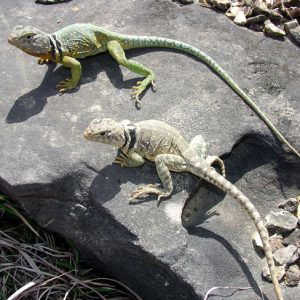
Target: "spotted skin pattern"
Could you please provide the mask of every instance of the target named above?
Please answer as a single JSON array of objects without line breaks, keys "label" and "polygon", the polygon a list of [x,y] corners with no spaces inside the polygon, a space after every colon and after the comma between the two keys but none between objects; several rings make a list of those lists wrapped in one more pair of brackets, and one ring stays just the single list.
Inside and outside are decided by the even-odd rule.
[{"label": "spotted skin pattern", "polygon": [[[142,121],[134,124],[127,120],[121,122],[117,122],[111,119],[106,118],[104,119],[96,119],[91,122],[84,132],[84,136],[86,139],[114,146],[122,150],[123,154],[115,159],[115,163],[119,164],[123,167],[138,167],[143,165],[146,159],[154,162],[163,187],[159,188],[157,185],[151,184],[137,188],[133,193],[130,202],[135,202],[139,198],[154,194],[158,196],[157,203],[159,204],[162,198],[170,196],[173,190],[173,184],[170,171],[179,172],[189,172],[211,183],[230,195],[246,210],[254,223],[262,241],[275,292],[278,300],[283,300],[276,272],[269,240],[268,232],[258,211],[248,198],[239,190],[225,178],[225,169],[223,161],[218,156],[207,156],[206,152],[207,148],[207,144],[202,136],[198,135],[189,144],[177,130],[165,123],[155,120]],[[212,163],[217,163],[221,170],[222,176],[212,167]]]},{"label": "spotted skin pattern", "polygon": [[206,64],[226,82],[255,112],[265,123],[277,137],[280,141],[288,146],[299,158],[300,156],[299,152],[288,142],[267,117],[252,100],[233,80],[220,65],[203,52],[195,47],[179,41],[170,39],[152,36],[138,36],[118,34],[92,24],[72,24],[57,31],[52,34],[48,34],[32,26],[18,26],[13,30],[8,39],[9,43],[19,48],[28,54],[39,57],[39,64],[47,63],[51,61],[60,63],[71,69],[71,77],[60,82],[57,86],[60,93],[65,92],[74,88],[78,85],[82,72],[80,63],[78,59],[108,51],[118,64],[145,78],[134,86],[131,98],[135,100],[138,105],[140,105],[139,97],[145,90],[150,85],[154,86],[155,75],[152,70],[133,60],[127,59],[124,50],[135,48],[156,47],[177,49],[195,57]]}]

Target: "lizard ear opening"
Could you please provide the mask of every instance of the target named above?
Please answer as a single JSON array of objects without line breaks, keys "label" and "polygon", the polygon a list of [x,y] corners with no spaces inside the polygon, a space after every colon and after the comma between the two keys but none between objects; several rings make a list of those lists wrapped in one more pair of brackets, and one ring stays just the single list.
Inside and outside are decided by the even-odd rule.
[{"label": "lizard ear opening", "polygon": [[106,132],[107,134],[107,136],[108,138],[112,136],[113,134],[114,133],[110,130]]}]

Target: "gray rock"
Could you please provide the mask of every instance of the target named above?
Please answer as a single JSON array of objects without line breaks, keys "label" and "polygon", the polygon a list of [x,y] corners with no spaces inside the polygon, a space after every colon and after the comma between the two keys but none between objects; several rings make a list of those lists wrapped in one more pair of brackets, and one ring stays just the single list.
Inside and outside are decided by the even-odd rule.
[{"label": "gray rock", "polygon": [[284,248],[283,241],[283,237],[281,235],[275,234],[271,236],[269,240],[273,253],[274,252],[282,248]]},{"label": "gray rock", "polygon": [[296,19],[289,22],[287,22],[284,24],[284,28],[288,36],[299,46],[300,46],[300,27],[297,20]]},{"label": "gray rock", "polygon": [[252,236],[252,241],[255,247],[256,247],[261,250],[263,250],[263,246],[262,241],[258,232],[256,230]]},{"label": "gray rock", "polygon": [[280,208],[285,210],[291,213],[296,213],[297,211],[298,206],[298,202],[296,198],[290,198],[286,200],[278,205],[278,208]]},{"label": "gray rock", "polygon": [[284,238],[283,243],[283,244],[287,246],[290,245],[295,245],[295,246],[300,248],[300,229],[297,229]]},{"label": "gray rock", "polygon": [[286,272],[285,281],[285,283],[289,286],[295,286],[299,284],[300,282],[300,270],[298,265],[291,265]]},{"label": "gray rock", "polygon": [[271,230],[275,230],[277,232],[281,232],[281,233],[285,232],[289,232],[296,228],[298,221],[297,217],[287,211],[280,209],[275,211],[271,211],[265,218],[266,223],[266,227]]},{"label": "gray rock", "polygon": [[289,246],[280,249],[273,253],[273,258],[274,256],[275,261],[278,265],[285,266],[293,263],[299,258],[299,254],[297,250],[297,247],[293,245],[289,245]]},{"label": "gray rock", "polygon": [[264,27],[263,32],[267,35],[273,37],[282,37],[282,38],[286,35],[285,31],[284,31],[274,24],[269,20],[266,20],[264,23]]},{"label": "gray rock", "polygon": [[[9,33],[17,24],[33,25],[50,33],[73,22],[90,22],[121,33],[155,35],[178,39],[200,48],[218,62],[256,102],[295,147],[300,150],[299,130],[300,58],[295,45],[265,38],[262,33],[252,32],[234,25],[227,17],[196,5],[180,6],[169,0],[134,1],[130,0],[97,0],[73,1],[51,6],[37,5],[32,1],[1,1],[0,15],[2,22],[0,33],[2,54],[0,58],[1,71],[0,90],[0,189],[19,202],[33,219],[42,226],[74,241],[81,253],[94,267],[126,283],[145,299],[199,299],[213,286],[252,286],[252,290],[236,292],[230,300],[260,299],[260,287],[269,299],[275,299],[272,285],[261,280],[262,260],[254,251],[250,238],[254,226],[244,210],[231,198],[209,184],[199,180],[190,174],[172,174],[175,191],[158,209],[153,196],[135,205],[128,205],[128,199],[135,188],[143,184],[159,182],[154,165],[148,162],[141,168],[128,169],[112,164],[117,151],[110,147],[86,141],[82,137],[83,130],[94,117],[110,117],[120,120],[126,118],[136,122],[145,119],[160,119],[179,129],[188,140],[200,133],[211,143],[209,154],[222,155],[226,165],[227,177],[251,199],[262,216],[278,205],[277,199],[298,194],[300,186],[300,160],[285,151],[266,126],[238,96],[204,64],[176,51],[156,49],[138,49],[127,51],[127,56],[152,68],[156,74],[158,91],[154,93],[149,89],[142,100],[142,109],[138,111],[129,99],[131,87],[138,80],[138,76],[117,65],[107,53],[82,60],[83,74],[80,87],[59,97],[55,85],[61,80],[69,76],[69,70],[56,65],[38,66],[36,58],[28,56],[6,42]],[[296,287],[283,292],[294,300],[300,290]],[[183,207],[192,208],[185,222],[181,217]]]},{"label": "gray rock", "polygon": [[[283,239],[281,235],[273,234],[275,235],[270,236],[269,239],[270,244],[273,252],[277,251],[279,249],[284,248],[283,241]],[[260,248],[258,249],[263,250],[263,245],[260,237],[257,231],[252,235],[252,241],[255,247]]]},{"label": "gray rock", "polygon": [[[285,268],[284,266],[275,266],[277,278],[278,278],[278,281],[281,281],[286,273]],[[268,266],[266,265],[265,265],[262,270],[262,274],[263,278],[270,282],[272,282],[272,281]]]},{"label": "gray rock", "polygon": [[267,19],[268,18],[264,15],[258,15],[256,16],[255,16],[247,18],[246,24],[247,26],[252,24],[256,24],[265,22]]}]

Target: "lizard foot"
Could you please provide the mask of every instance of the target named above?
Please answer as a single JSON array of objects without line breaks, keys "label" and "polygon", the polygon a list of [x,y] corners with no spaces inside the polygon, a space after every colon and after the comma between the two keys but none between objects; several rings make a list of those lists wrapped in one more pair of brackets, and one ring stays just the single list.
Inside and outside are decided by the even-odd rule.
[{"label": "lizard foot", "polygon": [[158,184],[150,184],[137,188],[132,194],[132,196],[130,200],[129,199],[129,203],[133,203],[138,198],[144,198],[150,194],[154,194],[158,195],[157,201],[157,205],[158,207],[161,201],[161,198],[166,197],[169,195],[167,194],[158,188],[157,189]]},{"label": "lizard foot", "polygon": [[114,161],[114,163],[119,164],[120,164],[121,167],[125,167],[129,166],[128,162],[128,158],[123,154],[120,154],[120,156],[117,156]]},{"label": "lizard foot", "polygon": [[50,60],[48,59],[44,59],[40,58],[39,60],[38,58],[38,63],[39,65],[48,64],[50,63]]},{"label": "lizard foot", "polygon": [[63,93],[72,89],[76,87],[77,83],[78,82],[75,82],[71,79],[68,78],[64,80],[59,82],[60,83],[56,86],[59,90],[59,93]]},{"label": "lizard foot", "polygon": [[131,94],[131,100],[135,100],[138,105],[141,106],[141,101],[140,103],[139,97],[146,88],[148,84],[145,84],[144,81],[138,81],[136,85],[132,87],[133,92]]}]

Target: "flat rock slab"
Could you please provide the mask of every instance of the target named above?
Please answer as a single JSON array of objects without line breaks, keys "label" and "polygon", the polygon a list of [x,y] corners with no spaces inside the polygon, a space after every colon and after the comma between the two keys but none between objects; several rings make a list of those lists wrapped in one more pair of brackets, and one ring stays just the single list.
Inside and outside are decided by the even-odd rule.
[{"label": "flat rock slab", "polygon": [[[212,186],[201,182],[196,178],[188,174],[174,174],[175,193],[157,209],[153,196],[136,205],[128,205],[128,199],[135,188],[143,184],[159,182],[154,166],[151,162],[138,169],[123,169],[112,163],[117,152],[110,147],[86,141],[82,137],[83,130],[94,117],[111,117],[118,120],[126,118],[135,121],[157,119],[165,121],[177,128],[189,139],[200,133],[211,143],[210,154],[221,155],[225,162],[229,179],[248,195],[263,216],[285,198],[294,197],[299,193],[300,175],[300,161],[295,156],[286,153],[265,125],[223,81],[199,61],[176,51],[156,49],[129,50],[126,54],[156,71],[158,91],[154,93],[149,89],[142,100],[142,109],[138,111],[129,99],[131,86],[138,80],[136,75],[118,66],[107,53],[82,60],[83,74],[80,87],[73,92],[59,96],[54,85],[69,75],[69,70],[53,65],[39,66],[36,59],[7,44],[7,35],[17,24],[33,25],[47,32],[52,32],[74,22],[90,22],[121,33],[163,36],[184,41],[198,47],[220,63],[228,72],[251,96],[295,147],[300,150],[299,130],[300,126],[299,78],[300,68],[299,49],[290,43],[267,39],[261,34],[236,26],[224,16],[213,11],[193,5],[182,7],[169,0],[109,0],[77,0],[53,6],[36,5],[33,1],[14,0],[1,2],[1,38],[0,123],[1,156],[0,184],[1,190],[20,202],[32,218],[45,227],[73,240],[83,254],[94,266],[123,281],[135,290],[145,299],[201,299],[209,289],[215,286],[249,286],[254,289],[235,293],[229,299],[260,299],[260,288],[270,299],[274,299],[272,285],[261,280],[260,274],[263,262],[252,246],[251,239],[254,227],[245,213],[235,202]],[[284,289],[285,299],[296,299],[300,288]],[[216,294],[227,295],[232,292],[219,290],[209,299],[221,299]]]},{"label": "flat rock slab", "polygon": [[296,229],[298,221],[298,218],[291,213],[285,210],[281,209],[279,209],[272,211],[266,215],[265,220],[266,227],[270,230],[276,231],[280,233],[286,233],[290,232],[295,229]]}]

